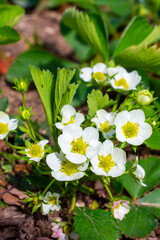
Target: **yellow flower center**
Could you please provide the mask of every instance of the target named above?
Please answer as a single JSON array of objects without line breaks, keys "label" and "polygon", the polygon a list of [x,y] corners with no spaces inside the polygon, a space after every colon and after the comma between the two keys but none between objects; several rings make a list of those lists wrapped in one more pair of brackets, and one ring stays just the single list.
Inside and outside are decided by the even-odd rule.
[{"label": "yellow flower center", "polygon": [[109,132],[111,128],[110,127],[108,122],[103,122],[105,123],[100,123],[100,127],[103,132],[105,133]]},{"label": "yellow flower center", "polygon": [[105,77],[105,75],[101,72],[97,72],[95,73],[91,76],[99,82],[104,81]]},{"label": "yellow flower center", "polygon": [[55,205],[57,201],[57,198],[54,196],[50,196],[49,199],[49,203],[53,205]]},{"label": "yellow flower center", "polygon": [[117,87],[121,87],[122,86],[127,90],[129,87],[127,82],[126,79],[122,78],[116,81],[115,79],[115,84]]},{"label": "yellow flower center", "polygon": [[139,127],[137,123],[131,122],[128,121],[126,124],[124,124],[123,128],[122,126],[123,134],[124,134],[126,138],[132,138],[136,136],[137,136],[137,135],[139,131]]},{"label": "yellow flower center", "polygon": [[65,126],[69,124],[74,123],[74,117],[71,117],[69,122],[62,124]]},{"label": "yellow flower center", "polygon": [[5,134],[9,131],[8,124],[0,123],[0,134]]},{"label": "yellow flower center", "polygon": [[70,162],[70,161],[67,160],[66,162],[63,162],[61,170],[61,172],[63,172],[67,175],[69,176],[74,174],[79,171],[78,170],[78,168],[77,170],[78,165]]},{"label": "yellow flower center", "polygon": [[29,149],[28,154],[32,155],[30,156],[33,157],[41,157],[43,153],[42,147],[41,146],[37,144],[33,144]]},{"label": "yellow flower center", "polygon": [[78,138],[76,140],[74,139],[71,143],[72,147],[71,152],[72,152],[84,155],[87,149],[88,145],[85,141],[83,141],[82,137]]},{"label": "yellow flower center", "polygon": [[116,165],[111,156],[111,154],[110,154],[106,156],[102,155],[103,156],[98,156],[99,160],[99,162],[98,166],[101,168],[106,172],[108,172],[112,167]]}]

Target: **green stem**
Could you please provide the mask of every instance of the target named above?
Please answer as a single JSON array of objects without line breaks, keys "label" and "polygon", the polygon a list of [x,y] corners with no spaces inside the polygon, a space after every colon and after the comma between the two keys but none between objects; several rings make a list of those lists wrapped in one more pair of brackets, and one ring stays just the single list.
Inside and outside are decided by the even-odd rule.
[{"label": "green stem", "polygon": [[73,212],[75,208],[76,198],[76,191],[74,191],[72,201],[70,212],[69,219],[68,218],[68,223],[71,223]]},{"label": "green stem", "polygon": [[36,138],[36,136],[34,132],[33,128],[30,121],[28,119],[27,123],[30,133],[32,140],[34,141],[38,140]]},{"label": "green stem", "polygon": [[14,156],[15,159],[19,159],[20,161],[21,157],[21,156],[17,154],[13,153],[15,154],[11,153],[7,153],[3,152],[0,151],[0,156],[4,157],[4,158],[10,162],[10,157],[13,158]]},{"label": "green stem", "polygon": [[104,180],[103,182],[104,186],[106,189],[109,195],[111,201],[112,199],[113,201],[113,196],[106,182]]},{"label": "green stem", "polygon": [[55,181],[54,177],[52,180],[47,186],[44,190],[41,195],[41,197],[43,197],[47,191]]},{"label": "green stem", "polygon": [[130,4],[131,12],[131,17],[133,18],[134,17],[136,13],[135,8],[135,4],[134,0],[130,0]]},{"label": "green stem", "polygon": [[121,94],[122,93],[118,92],[116,98],[116,103],[113,105],[112,112],[115,112],[118,106],[120,100]]},{"label": "green stem", "polygon": [[13,145],[10,143],[5,139],[4,138],[4,142],[9,146],[14,149],[24,149],[24,147],[17,146]]},{"label": "green stem", "polygon": [[22,94],[22,99],[24,108],[25,106],[25,97],[23,92]]},{"label": "green stem", "polygon": [[95,190],[94,189],[83,184],[80,185],[82,186],[79,186],[86,190],[90,192],[91,193],[95,193]]}]

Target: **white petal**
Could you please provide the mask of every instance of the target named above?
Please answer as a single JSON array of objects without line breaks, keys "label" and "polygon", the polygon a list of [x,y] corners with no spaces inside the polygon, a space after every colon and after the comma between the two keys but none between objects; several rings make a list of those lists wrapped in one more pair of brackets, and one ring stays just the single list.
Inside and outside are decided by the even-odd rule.
[{"label": "white petal", "polygon": [[80,78],[84,80],[86,82],[90,82],[92,78],[92,68],[88,67],[84,67],[86,68],[82,68],[80,71]]},{"label": "white petal", "polygon": [[[40,156],[42,157],[32,157],[28,160],[36,161],[34,162],[39,162],[42,158],[44,154],[44,153]],[[29,154],[26,155],[29,156]]]},{"label": "white petal", "polygon": [[65,138],[68,137],[63,135],[65,134],[61,134],[58,138],[58,143],[61,149],[64,154],[70,153],[72,148],[71,143],[73,139],[70,138],[69,140]]},{"label": "white petal", "polygon": [[111,130],[106,133],[105,134],[102,130],[103,135],[106,139],[110,138],[115,132],[114,128],[113,130],[112,128]]},{"label": "white petal", "polygon": [[114,161],[117,165],[125,165],[126,161],[126,155],[125,151],[119,148],[114,148],[113,150],[112,157]]},{"label": "white petal", "polygon": [[45,215],[49,214],[50,210],[51,210],[52,204],[48,204],[42,203],[42,207],[43,215]]},{"label": "white petal", "polygon": [[88,127],[84,129],[82,136],[83,140],[87,142],[89,145],[90,143],[90,142],[94,141],[92,140],[98,141],[99,137],[99,134],[97,129],[92,127]]},{"label": "white petal", "polygon": [[72,123],[74,124],[70,124],[66,126],[63,130],[63,132],[64,136],[68,139],[73,139],[71,140],[79,138],[82,136],[82,128],[76,124]]},{"label": "white petal", "polygon": [[60,154],[56,153],[52,153],[48,155],[47,154],[46,161],[47,165],[53,170],[58,171],[61,167],[61,161],[64,159]]},{"label": "white petal", "polygon": [[99,153],[99,155],[103,155],[107,156],[107,155],[112,153],[113,149],[113,145],[112,141],[108,140],[105,140],[101,146]]},{"label": "white petal", "polygon": [[132,110],[130,113],[130,118],[132,122],[133,119],[133,122],[140,124],[144,123],[145,119],[145,115],[143,111],[139,109],[135,110]]},{"label": "white petal", "polygon": [[18,120],[16,119],[11,119],[10,121],[9,119],[9,124],[8,125],[9,131],[15,130],[17,128],[18,124]]},{"label": "white petal", "polygon": [[82,178],[84,175],[84,173],[82,172],[78,172],[74,174],[69,176],[60,171],[52,171],[51,173],[54,178],[59,181],[70,181]]},{"label": "white petal", "polygon": [[93,167],[90,168],[92,172],[93,172],[97,175],[105,176],[109,176],[108,175],[104,170],[100,168],[96,168],[96,169]]},{"label": "white petal", "polygon": [[131,81],[130,84],[130,88],[132,88],[132,89],[136,86],[138,85],[141,80],[141,76],[139,75],[137,71],[131,71],[133,72],[129,73]]},{"label": "white petal", "polygon": [[129,112],[125,111],[121,111],[123,112],[118,113],[115,118],[114,124],[117,126],[122,126],[130,120],[130,116]]},{"label": "white petal", "polygon": [[99,162],[98,157],[98,155],[94,156],[91,160],[90,158],[90,161],[94,169],[97,169],[98,167]]},{"label": "white petal", "polygon": [[108,112],[103,109],[101,109],[96,112],[100,122],[102,123],[106,122],[108,116]]},{"label": "white petal", "polygon": [[120,140],[118,141],[123,142],[128,141],[128,138],[127,140],[123,133],[123,131],[121,127],[116,127],[116,136],[117,140]]},{"label": "white petal", "polygon": [[75,121],[75,123],[80,125],[85,119],[84,115],[81,113],[76,113],[74,123]]},{"label": "white petal", "polygon": [[43,147],[41,148],[44,149],[44,146],[50,141],[46,140],[43,140],[38,143],[39,145],[39,146]]},{"label": "white petal", "polygon": [[67,123],[70,121],[71,117],[75,115],[76,114],[76,110],[70,105],[66,105],[61,109],[62,119],[62,124]]},{"label": "white petal", "polygon": [[144,140],[148,139],[152,134],[152,128],[148,123],[144,123],[140,125],[139,128],[139,134],[142,138],[143,137]]},{"label": "white petal", "polygon": [[0,111],[0,122],[3,123],[7,124],[9,122],[9,118],[8,114],[4,113],[5,112]]},{"label": "white petal", "polygon": [[97,141],[93,142],[95,141],[90,142],[92,143],[92,147],[91,145],[87,147],[86,154],[87,158],[91,159],[92,158],[99,152],[101,144],[101,142]]},{"label": "white petal", "polygon": [[95,123],[98,129],[99,127],[100,129],[100,123],[99,119],[95,117],[96,118],[92,118],[91,121]]},{"label": "white petal", "polygon": [[125,166],[123,165],[118,165],[120,166],[115,166],[110,169],[112,170],[109,170],[108,175],[112,177],[117,177],[122,175],[125,171]]},{"label": "white petal", "polygon": [[5,133],[7,134],[0,134],[0,140],[4,139],[8,134],[10,132]]},{"label": "white petal", "polygon": [[56,128],[57,128],[61,130],[63,130],[64,126],[62,123],[56,122],[58,123],[55,123]]},{"label": "white petal", "polygon": [[83,154],[73,153],[71,152],[67,154],[66,157],[69,161],[73,163],[78,164],[84,163],[87,159],[86,156],[82,155]]},{"label": "white petal", "polygon": [[87,161],[79,165],[79,167],[77,169],[80,171],[84,171],[88,168],[89,162],[90,161]]},{"label": "white petal", "polygon": [[103,73],[107,73],[107,66],[103,63],[96,63],[98,64],[94,65],[93,69],[93,73],[99,72]]}]

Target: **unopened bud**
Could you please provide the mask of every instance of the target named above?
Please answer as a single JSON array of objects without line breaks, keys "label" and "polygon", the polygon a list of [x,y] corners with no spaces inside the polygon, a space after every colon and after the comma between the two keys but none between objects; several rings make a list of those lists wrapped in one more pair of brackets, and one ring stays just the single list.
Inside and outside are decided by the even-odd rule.
[{"label": "unopened bud", "polygon": [[29,120],[31,117],[31,115],[29,111],[25,109],[26,110],[23,110],[21,114],[23,119],[25,120]]},{"label": "unopened bud", "polygon": [[150,90],[145,89],[147,90],[142,90],[139,92],[138,93],[136,97],[137,103],[141,105],[148,105],[152,102],[153,98],[152,94],[148,91]]},{"label": "unopened bud", "polygon": [[29,86],[29,82],[27,78],[23,79],[23,78],[19,80],[17,79],[14,80],[15,86],[14,88],[18,91],[22,93],[23,93],[27,91]]}]

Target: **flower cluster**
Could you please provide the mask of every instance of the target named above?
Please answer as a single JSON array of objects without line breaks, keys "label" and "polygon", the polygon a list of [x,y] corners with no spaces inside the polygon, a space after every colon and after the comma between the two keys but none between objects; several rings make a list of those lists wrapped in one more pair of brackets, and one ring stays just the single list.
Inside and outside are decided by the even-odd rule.
[{"label": "flower cluster", "polygon": [[106,80],[107,80],[110,85],[115,89],[119,89],[124,91],[135,90],[136,90],[136,87],[141,80],[141,76],[136,72],[138,71],[133,71],[130,73],[127,72],[125,68],[118,66],[114,68],[107,68],[107,66],[103,63],[97,63],[93,68],[87,67],[81,69],[80,72],[80,78],[84,80],[86,82],[91,82],[92,78],[93,79],[97,82],[100,83]]}]

